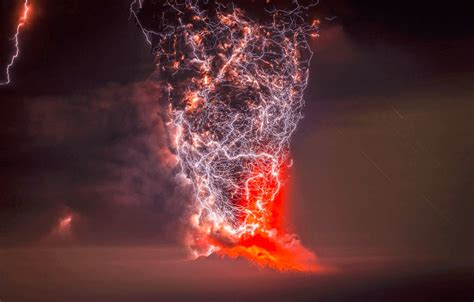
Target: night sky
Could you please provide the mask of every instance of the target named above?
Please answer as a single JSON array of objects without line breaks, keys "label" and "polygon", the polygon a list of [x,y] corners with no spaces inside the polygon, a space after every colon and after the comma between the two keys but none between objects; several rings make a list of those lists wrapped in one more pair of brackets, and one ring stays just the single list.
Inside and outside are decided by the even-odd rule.
[{"label": "night sky", "polygon": [[[185,253],[180,243],[184,229],[183,220],[191,193],[176,184],[160,110],[161,91],[147,80],[154,71],[153,56],[138,27],[128,15],[129,2],[120,0],[86,1],[31,0],[32,14],[21,36],[21,55],[12,71],[12,84],[0,87],[0,301],[191,301],[278,301],[315,301],[472,301],[474,292],[468,285],[474,283],[474,126],[474,28],[469,6],[460,2],[323,0],[313,13],[322,20],[321,38],[311,42],[314,52],[303,118],[292,141],[293,165],[287,199],[287,227],[299,234],[303,243],[314,251],[331,272],[324,275],[278,274],[240,260],[200,259],[194,262],[182,261]],[[13,49],[10,40],[22,1],[5,0],[0,3],[0,65],[3,69]],[[263,1],[244,5],[256,11],[263,9]]]}]

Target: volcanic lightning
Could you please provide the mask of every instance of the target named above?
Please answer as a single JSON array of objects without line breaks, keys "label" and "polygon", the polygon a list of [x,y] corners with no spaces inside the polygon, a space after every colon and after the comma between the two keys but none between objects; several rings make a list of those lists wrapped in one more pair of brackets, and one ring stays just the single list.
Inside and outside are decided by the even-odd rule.
[{"label": "volcanic lightning", "polygon": [[318,36],[319,20],[308,21],[308,7],[295,2],[292,10],[271,9],[266,11],[270,21],[257,21],[249,17],[244,10],[232,4],[208,3],[195,0],[173,0],[160,5],[158,22],[144,22],[147,1],[133,1],[131,11],[156,56],[157,72],[164,80],[169,98],[168,111],[168,129],[173,139],[173,147],[181,169],[180,173],[194,188],[193,212],[189,220],[190,228],[186,241],[195,257],[206,256],[215,253],[232,257],[245,257],[260,265],[282,270],[312,271],[318,269],[314,254],[302,245],[296,235],[289,233],[283,228],[282,213],[282,194],[288,170],[292,163],[290,152],[290,140],[302,115],[304,103],[303,93],[307,85],[310,60],[313,55],[307,38]]},{"label": "volcanic lightning", "polygon": [[14,41],[15,51],[10,58],[9,62],[5,70],[5,77],[6,77],[4,81],[0,82],[0,85],[7,85],[11,83],[10,69],[14,66],[15,60],[19,57],[20,53],[20,34],[22,30],[28,19],[30,8],[28,0],[24,0],[23,5],[23,10],[18,21],[15,34],[11,40]]}]

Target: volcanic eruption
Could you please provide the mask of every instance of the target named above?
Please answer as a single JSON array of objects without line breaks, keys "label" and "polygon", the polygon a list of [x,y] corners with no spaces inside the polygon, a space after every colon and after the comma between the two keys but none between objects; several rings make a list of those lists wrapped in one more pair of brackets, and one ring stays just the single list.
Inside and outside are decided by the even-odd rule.
[{"label": "volcanic eruption", "polygon": [[167,108],[168,130],[172,138],[172,147],[180,165],[180,174],[192,185],[194,193],[189,220],[189,231],[185,240],[195,257],[206,256],[215,253],[232,257],[245,257],[263,266],[268,266],[278,270],[292,270],[305,271],[318,269],[314,254],[302,246],[297,236],[284,230],[282,219],[282,193],[288,170],[292,163],[290,152],[290,140],[302,115],[304,103],[303,93],[307,85],[309,65],[312,54],[308,41],[309,36],[317,36],[319,21],[309,19],[308,9],[315,4],[304,6],[295,1],[291,9],[272,8],[265,11],[265,18],[250,17],[245,10],[232,3],[225,3],[189,0],[177,0],[160,3],[139,0],[132,3],[131,11],[156,56],[157,71],[166,88],[168,99]]}]

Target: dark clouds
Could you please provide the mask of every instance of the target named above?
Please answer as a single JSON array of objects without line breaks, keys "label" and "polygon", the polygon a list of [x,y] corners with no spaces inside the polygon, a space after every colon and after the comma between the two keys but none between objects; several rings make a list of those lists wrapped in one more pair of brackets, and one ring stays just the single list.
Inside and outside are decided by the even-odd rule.
[{"label": "dark clouds", "polygon": [[10,154],[8,160],[24,169],[3,170],[3,200],[1,226],[2,243],[18,244],[36,242],[53,230],[62,215],[72,212],[71,233],[81,244],[146,243],[166,242],[179,240],[180,216],[189,197],[175,181],[176,163],[170,150],[159,107],[160,89],[150,82],[142,84],[113,85],[79,96],[54,96],[29,99],[25,109],[24,134],[20,149]]},{"label": "dark clouds", "polygon": [[[437,37],[432,31],[439,30],[439,23],[430,28],[424,24],[417,27],[411,14],[398,16],[400,22],[411,22],[413,31],[406,25],[393,24],[393,15],[385,24],[379,16],[366,16],[367,11],[353,10],[343,18],[337,18],[331,23],[326,23],[320,39],[313,43],[315,53],[312,63],[303,120],[293,142],[294,167],[293,194],[290,198],[290,207],[294,207],[291,220],[304,239],[323,257],[337,254],[388,255],[431,262],[426,268],[438,269],[442,263],[450,265],[472,265],[473,238],[472,177],[473,155],[472,130],[473,105],[472,80],[472,36],[462,34],[466,29],[455,27],[464,21],[447,24]],[[434,17],[420,15],[420,20]],[[381,15],[391,14],[384,11]]]}]

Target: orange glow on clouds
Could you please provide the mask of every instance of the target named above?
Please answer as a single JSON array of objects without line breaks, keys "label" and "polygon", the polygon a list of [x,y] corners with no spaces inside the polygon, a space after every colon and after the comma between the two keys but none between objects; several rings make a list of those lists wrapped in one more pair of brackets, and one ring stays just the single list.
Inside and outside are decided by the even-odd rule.
[{"label": "orange glow on clouds", "polygon": [[59,224],[59,228],[60,230],[64,230],[69,229],[72,221],[72,216],[70,215],[60,219]]}]

